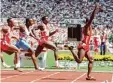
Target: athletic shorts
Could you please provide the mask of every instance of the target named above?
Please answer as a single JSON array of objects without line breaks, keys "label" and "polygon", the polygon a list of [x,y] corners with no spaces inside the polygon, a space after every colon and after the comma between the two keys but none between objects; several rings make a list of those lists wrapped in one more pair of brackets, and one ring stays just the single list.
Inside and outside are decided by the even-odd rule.
[{"label": "athletic shorts", "polygon": [[78,49],[84,49],[87,53],[89,50],[89,45],[85,45],[79,44],[78,47]]},{"label": "athletic shorts", "polygon": [[46,38],[43,38],[39,40],[38,39],[38,43],[40,46],[43,45],[44,42],[48,41],[48,37],[44,37]]},{"label": "athletic shorts", "polygon": [[0,43],[1,51],[7,51],[8,49],[8,45],[6,45],[4,41],[0,40]]},{"label": "athletic shorts", "polygon": [[1,43],[0,46],[2,51],[7,51],[9,47],[5,44],[3,43]]},{"label": "athletic shorts", "polygon": [[20,49],[21,47],[23,50],[27,50],[30,49],[30,45],[22,39],[20,39],[20,40],[16,42],[15,46]]}]

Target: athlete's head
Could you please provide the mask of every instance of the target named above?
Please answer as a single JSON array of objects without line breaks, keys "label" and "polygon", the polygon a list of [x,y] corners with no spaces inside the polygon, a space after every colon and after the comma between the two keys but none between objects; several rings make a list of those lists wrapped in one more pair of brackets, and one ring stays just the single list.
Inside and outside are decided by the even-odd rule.
[{"label": "athlete's head", "polygon": [[25,32],[25,28],[23,26],[19,26],[20,30],[20,32],[23,32],[21,33]]},{"label": "athlete's head", "polygon": [[47,16],[43,16],[41,20],[42,20],[43,23],[47,24],[49,21]]},{"label": "athlete's head", "polygon": [[103,31],[102,34],[103,35],[106,33]]},{"label": "athlete's head", "polygon": [[86,23],[90,20],[88,18],[85,18],[85,23]]},{"label": "athlete's head", "polygon": [[8,27],[4,27],[1,29],[3,33],[8,33],[8,29],[9,31]]},{"label": "athlete's head", "polygon": [[29,18],[26,18],[26,26],[31,26],[33,23],[34,25],[34,23],[33,19]]},{"label": "athlete's head", "polygon": [[103,12],[104,10],[102,6],[99,7],[99,12]]},{"label": "athlete's head", "polygon": [[8,18],[7,20],[8,26],[9,26],[13,27],[15,23],[13,18]]},{"label": "athlete's head", "polygon": [[42,32],[44,29],[44,27],[42,25],[38,25],[38,30],[39,28]]}]

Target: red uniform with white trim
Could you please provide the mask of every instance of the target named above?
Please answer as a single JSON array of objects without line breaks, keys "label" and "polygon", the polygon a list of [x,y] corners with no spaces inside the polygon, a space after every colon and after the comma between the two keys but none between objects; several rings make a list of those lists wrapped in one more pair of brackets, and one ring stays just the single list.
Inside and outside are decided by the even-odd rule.
[{"label": "red uniform with white trim", "polygon": [[99,39],[96,35],[94,38],[94,48],[95,52],[98,52],[99,43]]},{"label": "red uniform with white trim", "polygon": [[81,34],[83,34],[83,38],[81,43],[78,45],[78,49],[84,49],[85,51],[89,51],[90,50],[89,45],[90,43],[91,35],[87,35],[83,33]]},{"label": "red uniform with white trim", "polygon": [[1,44],[1,50],[4,51],[8,50],[8,45],[6,44],[10,44],[10,40],[11,42],[9,35],[11,34],[7,33],[5,34],[3,34],[3,38],[0,40]]},{"label": "red uniform with white trim", "polygon": [[39,45],[42,45],[46,40],[47,42],[49,37],[46,32],[47,31],[42,31],[39,33],[41,37],[40,40],[38,40]]},{"label": "red uniform with white trim", "polygon": [[39,45],[42,45],[44,42],[49,40],[49,26],[44,24],[42,24],[44,28],[44,30],[39,32],[40,38],[38,41]]}]

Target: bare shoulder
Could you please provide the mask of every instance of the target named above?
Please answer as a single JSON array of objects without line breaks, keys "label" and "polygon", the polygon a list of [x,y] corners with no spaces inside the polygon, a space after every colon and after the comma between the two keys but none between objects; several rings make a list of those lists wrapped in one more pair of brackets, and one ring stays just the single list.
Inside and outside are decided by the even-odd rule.
[{"label": "bare shoulder", "polygon": [[10,31],[10,28],[8,26],[4,26],[1,28],[1,32],[6,33]]},{"label": "bare shoulder", "polygon": [[5,29],[9,29],[11,28],[7,25],[3,25],[1,28],[1,30]]},{"label": "bare shoulder", "polygon": [[43,23],[42,23],[37,26],[39,27],[43,27],[41,28],[46,29],[46,25]]},{"label": "bare shoulder", "polygon": [[37,28],[38,26],[38,24],[33,24],[32,26],[33,28]]},{"label": "bare shoulder", "polygon": [[86,35],[91,35],[92,33],[92,26],[86,26],[86,24],[83,28],[83,33],[88,34]]},{"label": "bare shoulder", "polygon": [[27,27],[23,24],[22,24],[20,25],[18,26],[20,27]]},{"label": "bare shoulder", "polygon": [[40,23],[42,24],[38,24],[44,27],[45,27],[47,26],[43,23]]}]

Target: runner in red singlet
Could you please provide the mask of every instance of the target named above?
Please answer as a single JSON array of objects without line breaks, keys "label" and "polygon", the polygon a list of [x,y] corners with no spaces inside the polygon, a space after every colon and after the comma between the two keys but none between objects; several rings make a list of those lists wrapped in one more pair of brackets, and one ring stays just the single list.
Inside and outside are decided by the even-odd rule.
[{"label": "runner in red singlet", "polygon": [[43,26],[41,25],[39,25],[38,28],[39,29],[41,30],[39,32],[40,40],[38,40],[39,45],[43,45],[43,43],[49,40],[49,35],[48,31],[45,31]]},{"label": "runner in red singlet", "polygon": [[93,38],[94,42],[94,51],[97,53],[100,51],[98,50],[100,41],[98,40],[100,40],[100,36],[98,34],[96,30]]},{"label": "runner in red singlet", "polygon": [[[57,53],[57,49],[54,43],[50,40],[49,39],[50,35],[51,36],[57,32],[58,32],[58,29],[54,30],[56,31],[50,32],[50,28],[48,24],[48,18],[49,17],[45,16],[43,17],[42,18],[42,22],[44,22],[40,25],[39,25],[37,29],[41,30],[40,31],[39,33],[40,35],[40,39],[38,39],[38,42],[39,44],[36,50],[35,55],[38,56],[42,51],[44,47],[48,49],[50,49],[54,51],[55,61],[56,63],[56,67],[58,67],[58,62]],[[34,35],[36,39],[36,35],[34,33]]]},{"label": "runner in red singlet", "polygon": [[37,61],[34,50],[32,48],[26,40],[28,39],[29,36],[30,38],[30,30],[29,32],[25,26],[18,26],[19,32],[19,40],[17,41],[16,42],[15,46],[19,49],[23,49],[21,50],[28,52],[23,54],[27,55],[25,56],[30,56],[33,62],[34,66],[37,71],[38,68]]},{"label": "runner in red singlet", "polygon": [[[1,53],[1,49],[0,51],[0,56],[2,64],[3,67],[8,68],[12,66],[7,65],[5,62],[3,54]],[[3,37],[2,32],[0,29],[0,48],[2,49],[1,45],[2,39],[3,38],[2,35]]]},{"label": "runner in red singlet", "polygon": [[86,20],[86,24],[83,28],[83,33],[82,31],[83,36],[82,40],[78,46],[78,54],[75,53],[73,49],[69,47],[69,49],[71,52],[74,58],[77,63],[81,63],[84,57],[86,57],[88,60],[89,61],[88,66],[88,71],[86,80],[97,80],[95,79],[90,75],[92,70],[93,64],[93,57],[91,56],[89,46],[90,40],[92,33],[92,29],[91,24],[94,18],[95,14],[96,13],[98,8],[100,7],[98,6],[100,5],[96,4],[91,16],[89,20],[87,18]]},{"label": "runner in red singlet", "polygon": [[21,71],[18,66],[19,61],[19,57],[20,51],[18,48],[13,45],[11,45],[11,38],[14,38],[18,40],[19,39],[15,36],[11,34],[11,29],[13,28],[9,28],[14,26],[14,24],[13,19],[10,18],[7,20],[8,26],[4,26],[1,31],[2,31],[1,45],[1,51],[5,52],[9,54],[15,53],[14,62],[15,65],[14,69],[20,72],[21,72]]}]

